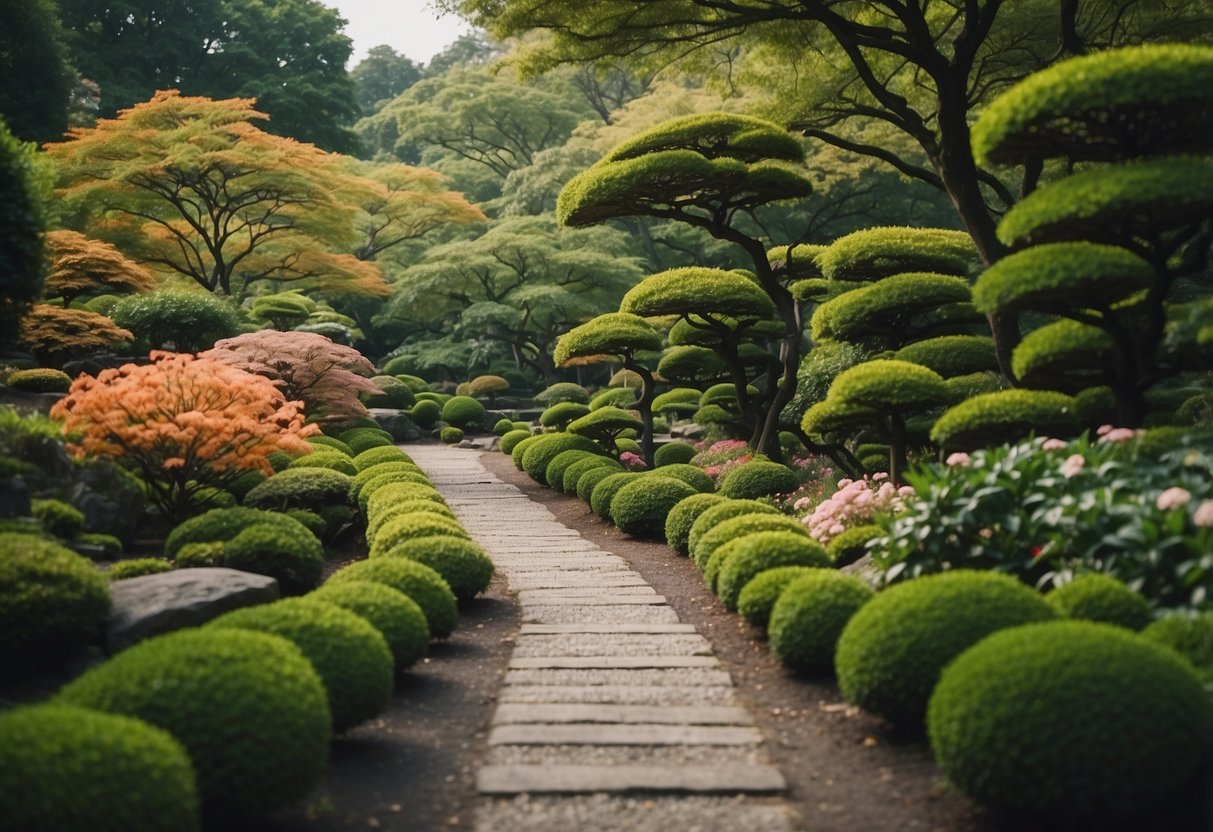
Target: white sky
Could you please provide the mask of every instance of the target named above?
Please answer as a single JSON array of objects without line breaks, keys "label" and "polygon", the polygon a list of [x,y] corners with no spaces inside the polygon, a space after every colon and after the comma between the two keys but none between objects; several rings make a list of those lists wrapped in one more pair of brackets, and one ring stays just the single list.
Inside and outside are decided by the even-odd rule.
[{"label": "white sky", "polygon": [[324,0],[325,5],[335,8],[348,22],[344,32],[353,40],[354,49],[349,65],[351,69],[362,59],[370,48],[384,43],[419,63],[425,63],[469,30],[469,25],[454,15],[439,16],[428,0]]}]

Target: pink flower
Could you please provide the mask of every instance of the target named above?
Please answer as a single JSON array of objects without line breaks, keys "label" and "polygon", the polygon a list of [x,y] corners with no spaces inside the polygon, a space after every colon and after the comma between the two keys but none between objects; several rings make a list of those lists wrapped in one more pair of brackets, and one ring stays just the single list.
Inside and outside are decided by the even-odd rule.
[{"label": "pink flower", "polygon": [[1196,526],[1201,527],[1213,527],[1213,499],[1203,501],[1197,508],[1193,515],[1193,521]]},{"label": "pink flower", "polygon": [[903,498],[907,498],[915,496],[916,493],[912,485],[903,485],[897,491],[898,495]]},{"label": "pink flower", "polygon": [[838,489],[841,490],[846,488],[851,485],[853,481],[848,478],[844,478],[838,482]]},{"label": "pink flower", "polygon": [[836,536],[844,532],[846,528],[840,523],[835,523],[830,526],[829,533],[832,536]]},{"label": "pink flower", "polygon": [[1157,508],[1161,511],[1166,511],[1181,508],[1187,504],[1191,498],[1190,492],[1180,487],[1173,487],[1165,490],[1159,495],[1156,501]]},{"label": "pink flower", "polygon": [[1114,428],[1101,434],[1099,441],[1101,443],[1122,443],[1133,439],[1138,435],[1138,431],[1128,428]]},{"label": "pink flower", "polygon": [[1113,430],[1113,425],[1109,424],[1105,424],[1100,426],[1097,430],[1097,435],[1102,437],[1108,433]]},{"label": "pink flower", "polygon": [[872,475],[872,481],[877,482],[888,478],[889,474],[886,472],[878,472]]},{"label": "pink flower", "polygon": [[978,531],[978,535],[982,538],[987,540],[992,538],[994,533],[992,528],[983,528]]},{"label": "pink flower", "polygon": [[1053,451],[1062,450],[1067,447],[1067,443],[1063,440],[1055,438],[1046,438],[1041,445],[1042,449],[1046,451]]},{"label": "pink flower", "polygon": [[955,466],[966,467],[971,464],[971,458],[969,454],[962,452],[954,452],[946,458],[945,463],[949,466]]},{"label": "pink flower", "polygon": [[1066,459],[1062,464],[1060,470],[1063,476],[1067,478],[1072,478],[1080,473],[1085,468],[1085,458],[1080,454],[1073,454]]}]

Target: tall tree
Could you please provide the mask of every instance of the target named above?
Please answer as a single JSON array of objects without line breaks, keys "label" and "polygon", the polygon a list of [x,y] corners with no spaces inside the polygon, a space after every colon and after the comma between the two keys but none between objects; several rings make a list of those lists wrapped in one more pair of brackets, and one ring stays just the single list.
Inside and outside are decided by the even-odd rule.
[{"label": "tall tree", "polygon": [[60,138],[67,129],[69,102],[75,81],[75,73],[70,65],[63,41],[63,32],[54,6],[50,0],[5,0],[3,7],[4,26],[0,28],[0,115],[5,118],[12,133],[21,140],[44,142]]},{"label": "tall tree", "polygon": [[358,102],[363,116],[370,115],[386,102],[398,96],[422,78],[422,67],[385,44],[371,48],[364,59],[351,70],[350,76],[356,86]]},{"label": "tall tree", "polygon": [[127,257],[111,245],[71,230],[58,230],[47,233],[45,239],[49,262],[49,266],[44,288],[44,297],[48,299],[59,298],[64,308],[69,307],[75,299],[100,294],[123,294],[149,291],[155,287],[155,279],[149,271]]},{"label": "tall tree", "polygon": [[16,334],[19,320],[40,296],[44,277],[44,254],[42,234],[46,221],[43,189],[39,185],[40,178],[35,146],[16,140],[0,117],[0,347],[8,345]]}]

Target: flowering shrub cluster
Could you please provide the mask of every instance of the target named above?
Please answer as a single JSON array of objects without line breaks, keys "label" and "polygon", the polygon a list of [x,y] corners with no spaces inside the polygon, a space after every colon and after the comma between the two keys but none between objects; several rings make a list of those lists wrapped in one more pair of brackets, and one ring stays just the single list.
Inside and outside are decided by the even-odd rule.
[{"label": "flowering shrub cluster", "polygon": [[701,468],[718,483],[729,471],[754,459],[754,452],[744,440],[728,439],[714,442],[705,446],[697,446],[699,452],[690,463]]},{"label": "flowering shrub cluster", "polygon": [[645,460],[641,455],[631,451],[624,451],[619,455],[619,460],[628,471],[636,471],[645,470],[647,467]]},{"label": "flowering shrub cluster", "polygon": [[[803,519],[811,537],[823,546],[849,528],[873,522],[877,516],[883,514],[892,515],[901,510],[906,499],[913,497],[914,489],[910,486],[898,487],[888,480],[888,474],[882,472],[858,480],[845,479],[839,481],[836,491],[828,498],[816,505]],[[803,498],[794,504],[795,509],[806,512],[811,506],[808,498]]]}]

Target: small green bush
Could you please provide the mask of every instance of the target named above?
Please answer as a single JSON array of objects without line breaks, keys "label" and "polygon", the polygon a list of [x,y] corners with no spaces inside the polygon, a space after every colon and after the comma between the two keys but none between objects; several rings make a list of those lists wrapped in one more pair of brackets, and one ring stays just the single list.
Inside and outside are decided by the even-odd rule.
[{"label": "small green bush", "polygon": [[950,408],[935,422],[930,435],[932,442],[947,450],[969,450],[987,445],[1016,441],[1032,433],[1064,438],[1075,436],[1080,430],[1074,398],[1063,394],[1050,391],[1015,389],[978,395]]},{"label": "small green bush", "polygon": [[620,473],[613,473],[601,479],[591,492],[589,504],[591,509],[598,517],[609,522],[611,518],[610,511],[611,504],[615,496],[624,485],[643,476],[641,472],[622,472]]},{"label": "small green bush", "polygon": [[375,558],[411,539],[436,535],[446,535],[471,540],[458,521],[438,513],[426,512],[405,513],[396,513],[389,519],[378,525],[375,536],[369,540],[369,557]]},{"label": "small green bush", "polygon": [[396,461],[382,462],[370,466],[364,470],[359,471],[353,478],[348,496],[350,503],[359,502],[359,496],[362,488],[371,480],[383,474],[401,472],[415,474],[429,482],[420,468],[410,461],[400,460]]},{"label": "small green bush", "polygon": [[443,405],[441,413],[442,420],[452,426],[470,431],[482,428],[487,418],[487,411],[480,402],[469,396],[454,396]]},{"label": "small green bush", "polygon": [[772,608],[785,588],[798,578],[811,573],[817,567],[793,566],[783,566],[760,572],[744,586],[738,596],[737,612],[750,623],[762,629],[765,634]]},{"label": "small green bush", "polygon": [[397,516],[418,513],[428,513],[440,515],[453,520],[457,519],[453,511],[444,504],[432,500],[416,499],[404,499],[393,503],[390,507],[376,512],[372,520],[368,518],[365,537],[367,541],[373,540],[385,523]]},{"label": "small green bush", "polygon": [[4,663],[34,658],[54,657],[97,639],[103,633],[110,606],[109,589],[104,576],[86,559],[51,541],[30,534],[0,533],[0,632],[0,675]]},{"label": "small green bush", "polygon": [[419,399],[413,406],[411,410],[411,417],[418,426],[424,428],[431,428],[441,420],[442,406],[437,402],[426,399]]},{"label": "small green bush", "polygon": [[810,573],[795,579],[779,595],[770,613],[768,632],[772,653],[784,664],[797,671],[820,671],[832,668],[838,639],[849,621],[874,595],[872,588],[858,577],[827,569],[816,569]]},{"label": "small green bush", "polygon": [[1092,622],[1058,621],[1015,627],[994,633],[960,655],[944,671],[929,701],[928,726],[932,750],[944,774],[966,795],[998,810],[1041,818],[1069,828],[1095,829],[1112,820],[1119,826],[1126,817],[1146,820],[1152,807],[1188,783],[1207,757],[1213,735],[1213,706],[1191,668],[1174,653],[1122,629]]},{"label": "small green bush", "polygon": [[282,471],[250,490],[244,498],[244,506],[249,508],[282,511],[297,508],[316,510],[327,505],[346,505],[352,481],[352,476],[321,468],[305,468]]},{"label": "small green bush", "polygon": [[594,452],[577,449],[571,449],[559,453],[549,462],[545,470],[544,475],[548,485],[558,490],[562,490],[564,474],[568,467],[579,461],[590,459],[599,459],[606,458]]},{"label": "small green bush", "polygon": [[204,290],[168,288],[124,297],[109,310],[108,315],[118,326],[132,332],[140,343],[154,349],[161,349],[171,345],[177,352],[198,352],[211,348],[216,341],[240,334],[241,313],[234,303]]},{"label": "small green bush", "polygon": [[449,586],[435,570],[418,562],[402,558],[377,558],[379,559],[355,562],[335,572],[325,585],[364,580],[385,584],[405,594],[420,606],[425,614],[431,635],[436,638],[447,638],[458,624],[457,601]]},{"label": "small green bush", "polygon": [[183,746],[165,731],[135,719],[65,705],[43,704],[14,709],[0,714],[0,824],[8,830],[70,832],[191,832],[200,828],[198,799],[193,768]]},{"label": "small green bush", "polygon": [[407,409],[412,407],[415,402],[414,393],[408,384],[390,375],[376,375],[369,380],[380,389],[380,393],[362,394],[360,397],[366,406],[372,408]]},{"label": "small green bush", "polygon": [[520,440],[515,444],[510,452],[513,463],[518,470],[523,470],[523,453],[534,444],[547,435],[542,434],[527,437]]},{"label": "small green bush", "polygon": [[412,459],[402,450],[394,445],[389,446],[378,446],[358,453],[353,459],[353,463],[358,472],[362,472],[374,466],[384,463],[393,463],[400,462],[412,464]]},{"label": "small green bush", "polygon": [[616,472],[624,471],[622,465],[612,458],[596,454],[584,453],[581,457],[564,468],[559,486],[559,490],[567,494],[575,494],[579,480],[583,474],[594,468],[604,467]]},{"label": "small green bush", "polygon": [[751,534],[736,538],[718,548],[715,554],[719,562],[714,588],[728,610],[736,610],[741,589],[760,573],[781,566],[829,567],[831,563],[823,548],[809,537],[794,532],[771,531]]},{"label": "small green bush", "polygon": [[659,538],[664,532],[666,519],[670,511],[684,499],[697,493],[696,489],[681,480],[659,474],[652,474],[625,482],[610,501],[609,508],[610,519],[623,533],[642,538]]},{"label": "small green bush", "polygon": [[740,516],[755,514],[775,515],[780,513],[772,505],[755,500],[736,500],[723,497],[721,502],[706,509],[695,518],[687,535],[687,553],[693,555],[696,550],[700,538],[721,522]]},{"label": "small green bush", "polygon": [[1067,583],[1055,588],[1046,595],[1046,600],[1065,618],[1087,620],[1116,625],[1132,630],[1141,630],[1150,623],[1152,618],[1150,606],[1145,598],[1114,577],[1099,573],[1085,573],[1077,576]]},{"label": "small green bush", "polygon": [[697,453],[692,445],[682,442],[670,442],[663,445],[656,450],[654,456],[655,467],[661,467],[673,464],[687,464]]},{"label": "small green bush", "polygon": [[71,385],[71,378],[65,373],[60,370],[47,368],[34,368],[36,369],[17,370],[9,374],[6,382],[8,386],[15,390],[38,393],[66,393]]},{"label": "small green bush", "polygon": [[394,446],[395,442],[389,433],[379,428],[359,427],[342,432],[337,438],[348,446],[355,455],[375,447]]},{"label": "small green bush", "polygon": [[74,538],[84,530],[85,522],[85,514],[69,504],[59,500],[51,499],[33,499],[31,503],[31,514],[38,519],[45,531],[59,538],[67,540]]},{"label": "small green bush", "polygon": [[498,436],[502,436],[514,429],[514,423],[508,418],[502,417],[492,426],[492,433]]},{"label": "small green bush", "polygon": [[917,578],[887,588],[852,618],[838,641],[835,667],[840,688],[847,701],[905,728],[914,729],[922,725],[929,697],[944,667],[966,649],[999,629],[1056,618],[1056,612],[1037,592],[1005,574],[967,570],[957,570]]},{"label": "small green bush", "polygon": [[[83,532],[70,541],[70,546],[79,553],[95,559],[113,560],[121,557],[123,550],[122,541],[117,537],[109,534],[94,532]],[[87,551],[79,551],[82,547],[87,547]],[[99,550],[100,555],[94,554]]]},{"label": "small green bush", "polygon": [[411,666],[426,655],[430,636],[427,620],[420,606],[405,594],[382,583],[352,581],[328,584],[310,593],[307,597],[339,606],[364,618],[381,633],[392,653],[396,670],[400,671]]},{"label": "small green bush", "polygon": [[315,512],[303,509],[293,509],[282,513],[297,521],[304,526],[318,538],[321,538],[326,533],[328,525],[324,517]]},{"label": "small green bush", "polygon": [[606,465],[592,468],[587,471],[578,478],[576,486],[576,494],[583,502],[590,503],[592,498],[593,491],[602,480],[617,473],[624,473],[621,464],[617,467]]},{"label": "small green bush", "polygon": [[257,631],[283,637],[295,644],[312,664],[326,687],[335,732],[341,732],[377,715],[386,706],[392,690],[393,658],[385,639],[367,620],[339,606],[310,598],[290,598],[267,604],[237,609],[222,615],[206,625],[207,629],[233,629]]},{"label": "small green bush", "polygon": [[1204,612],[1196,614],[1178,614],[1156,620],[1141,632],[1142,637],[1173,649],[1190,662],[1200,678],[1207,684],[1213,683],[1213,613]]},{"label": "small green bush", "polygon": [[494,572],[494,564],[481,547],[464,537],[443,533],[406,538],[382,552],[382,558],[401,557],[429,566],[441,575],[460,602],[470,600],[488,588]]},{"label": "small green bush", "polygon": [[588,404],[589,400],[589,395],[585,389],[579,385],[569,382],[557,382],[534,396],[534,401],[543,406],[550,406],[559,402],[576,402]]},{"label": "small green bush", "polygon": [[846,566],[854,562],[866,554],[869,541],[886,534],[880,525],[870,524],[854,526],[831,538],[826,546],[826,552],[836,567]]},{"label": "small green bush", "polygon": [[152,558],[137,558],[120,561],[112,565],[105,575],[111,581],[120,580],[165,572],[173,570],[173,565],[168,559],[151,557]]},{"label": "small green bush", "polygon": [[440,430],[439,437],[440,441],[445,444],[452,445],[460,443],[464,438],[465,435],[463,429],[452,426],[445,426]]},{"label": "small green bush", "polygon": [[542,427],[560,431],[565,431],[570,423],[588,414],[591,410],[587,404],[572,402],[561,402],[552,405],[542,412],[539,418],[539,422]]},{"label": "small green bush", "polygon": [[[710,582],[714,579],[709,576],[707,570],[709,562],[718,549],[728,542],[757,532],[770,531],[783,531],[807,537],[808,533],[804,526],[796,519],[776,512],[768,513],[751,512],[724,519],[714,525],[711,529],[700,536],[690,551],[693,560],[699,568],[705,572],[705,576]],[[713,566],[713,576],[719,567],[719,562]]]},{"label": "small green bush", "polygon": [[135,717],[170,733],[186,748],[197,775],[198,793],[206,826],[213,828],[257,818],[307,796],[324,774],[332,724],[324,686],[314,668],[295,645],[282,638],[261,633],[206,628],[177,631],[136,644],[67,684],[55,698],[54,702]]},{"label": "small green bush", "polygon": [[293,459],[289,465],[287,470],[301,468],[321,468],[335,471],[347,476],[354,476],[358,471],[353,462],[349,457],[333,448],[332,452],[322,452],[318,451]]},{"label": "small green bush", "polygon": [[243,530],[224,543],[222,559],[219,565],[276,578],[285,594],[292,594],[305,591],[318,586],[324,565],[323,557],[316,557],[310,546],[302,550],[296,545],[301,536],[296,530],[288,530],[267,524],[256,524]]},{"label": "small green bush", "polygon": [[686,463],[668,463],[662,467],[659,472],[661,476],[677,479],[692,487],[696,492],[705,493],[712,493],[715,489],[715,484],[711,477],[700,467]]},{"label": "small green bush", "polygon": [[795,472],[785,465],[763,460],[753,460],[737,467],[725,475],[718,488],[720,495],[735,499],[752,499],[790,493],[796,490],[800,484]]},{"label": "small green bush", "polygon": [[332,448],[337,450],[351,458],[355,455],[348,445],[335,438],[323,435],[316,435],[308,438],[307,442],[315,447]]},{"label": "small green bush", "polygon": [[728,499],[716,494],[700,493],[686,497],[672,508],[667,516],[664,530],[667,544],[679,554],[684,555],[688,554],[688,537],[693,524],[703,512],[716,505],[727,502]]},{"label": "small green bush", "polygon": [[565,434],[548,434],[536,437],[534,441],[529,443],[522,456],[522,469],[533,479],[541,484],[547,484],[546,474],[547,466],[561,451],[578,450],[601,454],[601,449],[590,439],[576,435],[564,433]]},{"label": "small green bush", "polygon": [[[433,489],[432,483],[426,475],[406,470],[397,470],[379,473],[367,480],[358,493],[357,501],[360,509],[365,515],[369,503],[377,492],[386,487],[393,484],[414,485]],[[378,471],[379,467],[367,470]]]},{"label": "small green bush", "polygon": [[627,409],[635,405],[637,398],[637,390],[625,387],[608,389],[595,394],[589,403],[590,410],[595,410],[605,407],[612,407]]},{"label": "small green bush", "polygon": [[433,486],[407,482],[392,482],[380,488],[368,499],[364,513],[368,523],[374,523],[379,521],[383,513],[395,514],[394,507],[397,503],[408,501],[423,500],[445,506],[445,502],[440,494]]},{"label": "small green bush", "polygon": [[[276,577],[287,591],[303,591],[316,585],[324,566],[324,551],[318,539],[300,522],[284,514],[240,507],[215,509],[184,521],[171,531],[165,542],[165,555],[176,560],[178,567],[226,566]],[[234,549],[229,545],[242,535],[246,535]],[[187,551],[185,547],[191,544],[207,544]]]},{"label": "small green bush", "polygon": [[514,429],[502,435],[499,444],[501,452],[511,454],[518,444],[524,440],[531,438],[532,435],[530,429]]}]

